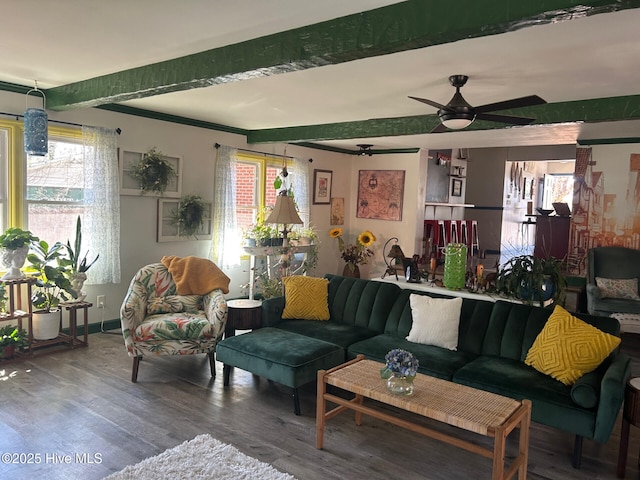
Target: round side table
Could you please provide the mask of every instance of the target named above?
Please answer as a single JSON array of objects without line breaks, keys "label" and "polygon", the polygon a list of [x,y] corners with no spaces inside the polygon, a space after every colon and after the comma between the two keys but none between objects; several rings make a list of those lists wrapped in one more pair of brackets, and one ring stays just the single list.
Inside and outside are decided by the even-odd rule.
[{"label": "round side table", "polygon": [[261,308],[262,302],[259,300],[239,299],[237,300],[231,300],[227,302],[228,312],[227,322],[225,328],[225,338],[235,336],[235,330],[252,330],[262,327],[261,312]]},{"label": "round side table", "polygon": [[[630,424],[640,428],[640,377],[636,377],[628,380],[625,389],[625,394],[621,434],[617,470],[617,474],[618,478],[624,478],[626,466],[628,449]],[[638,461],[640,465],[640,455]]]}]

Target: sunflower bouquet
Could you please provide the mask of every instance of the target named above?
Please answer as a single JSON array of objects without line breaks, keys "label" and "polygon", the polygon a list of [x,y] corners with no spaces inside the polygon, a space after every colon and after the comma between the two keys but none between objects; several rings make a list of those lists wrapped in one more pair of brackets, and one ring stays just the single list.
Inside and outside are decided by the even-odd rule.
[{"label": "sunflower bouquet", "polygon": [[356,265],[366,264],[369,257],[373,255],[374,253],[369,247],[375,242],[376,238],[374,234],[367,230],[364,231],[358,235],[356,243],[346,244],[342,238],[343,232],[342,228],[337,227],[330,230],[329,236],[338,240],[338,246],[342,258],[353,272]]}]

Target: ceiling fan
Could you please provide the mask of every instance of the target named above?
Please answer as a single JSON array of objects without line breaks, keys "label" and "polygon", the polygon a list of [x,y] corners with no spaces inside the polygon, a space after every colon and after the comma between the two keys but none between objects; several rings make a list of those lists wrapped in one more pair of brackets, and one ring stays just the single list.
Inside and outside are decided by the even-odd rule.
[{"label": "ceiling fan", "polygon": [[410,98],[432,106],[438,108],[437,114],[442,122],[430,132],[437,133],[448,131],[448,129],[455,130],[466,128],[476,119],[498,122],[516,125],[527,125],[533,122],[535,118],[497,114],[489,112],[545,104],[545,100],[536,95],[532,95],[475,107],[471,106],[461,95],[460,90],[467,82],[469,76],[463,75],[453,75],[448,78],[450,83],[457,91],[447,105],[443,105],[434,101],[418,97],[408,96]]}]

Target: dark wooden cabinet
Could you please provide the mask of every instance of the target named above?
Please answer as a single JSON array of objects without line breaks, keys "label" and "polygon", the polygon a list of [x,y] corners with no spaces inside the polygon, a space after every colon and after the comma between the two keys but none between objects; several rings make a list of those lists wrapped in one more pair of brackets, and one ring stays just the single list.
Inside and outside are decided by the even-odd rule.
[{"label": "dark wooden cabinet", "polygon": [[535,241],[534,256],[540,258],[545,258],[550,256],[559,259],[564,259],[568,252],[569,239],[570,217],[548,216],[536,216],[536,234]]}]

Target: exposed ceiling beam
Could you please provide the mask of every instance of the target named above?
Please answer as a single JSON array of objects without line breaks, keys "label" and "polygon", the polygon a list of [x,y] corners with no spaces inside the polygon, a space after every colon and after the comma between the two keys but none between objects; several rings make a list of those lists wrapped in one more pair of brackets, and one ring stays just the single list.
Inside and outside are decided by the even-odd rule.
[{"label": "exposed ceiling beam", "polygon": [[640,0],[553,0],[532,2],[519,0],[492,0],[488,2],[473,0],[458,0],[454,4],[437,0],[410,0],[404,2],[348,16],[178,58],[135,68],[53,88],[47,91],[48,107],[53,110],[65,110],[91,107],[247,79],[284,73],[383,55],[471,38],[497,34],[543,23],[564,21],[595,14],[640,7]]},{"label": "exposed ceiling beam", "polygon": [[[436,114],[429,115],[375,119],[338,123],[255,130],[249,132],[247,136],[248,143],[263,143],[315,141],[343,139],[385,137],[426,134],[441,122]],[[499,112],[509,115],[535,117],[536,121],[531,125],[555,124],[573,122],[598,122],[640,119],[640,95],[547,104],[519,109],[506,110]],[[506,124],[484,121],[476,121],[464,130],[483,130],[512,127]]]}]

